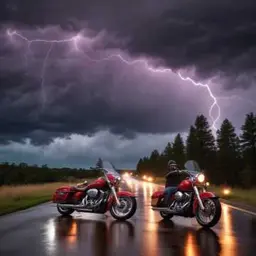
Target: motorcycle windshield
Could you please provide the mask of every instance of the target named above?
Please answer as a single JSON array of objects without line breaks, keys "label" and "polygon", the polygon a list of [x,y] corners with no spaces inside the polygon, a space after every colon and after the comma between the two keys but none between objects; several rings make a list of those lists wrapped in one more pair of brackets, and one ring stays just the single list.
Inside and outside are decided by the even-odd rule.
[{"label": "motorcycle windshield", "polygon": [[111,174],[116,177],[121,177],[120,173],[117,171],[113,164],[107,161],[103,161],[102,164],[103,169],[104,169],[106,174]]},{"label": "motorcycle windshield", "polygon": [[190,160],[186,162],[184,166],[185,166],[186,171],[190,173],[191,175],[195,176],[200,173],[201,173],[201,170],[197,162],[193,160]]}]

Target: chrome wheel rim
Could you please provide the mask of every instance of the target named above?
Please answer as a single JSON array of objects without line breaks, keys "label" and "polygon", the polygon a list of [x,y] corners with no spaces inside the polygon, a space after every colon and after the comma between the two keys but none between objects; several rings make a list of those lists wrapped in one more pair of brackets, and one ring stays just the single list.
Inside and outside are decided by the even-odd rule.
[{"label": "chrome wheel rim", "polygon": [[131,198],[129,197],[125,197],[123,198],[119,198],[120,204],[120,206],[116,205],[118,204],[116,202],[112,207],[112,209],[115,215],[119,217],[123,217],[129,214],[131,211],[133,207],[133,203]]},{"label": "chrome wheel rim", "polygon": [[207,224],[211,222],[214,218],[216,213],[216,207],[214,201],[210,199],[206,199],[202,202],[205,208],[203,211],[199,206],[198,211],[198,216],[201,222],[205,224]]},{"label": "chrome wheel rim", "polygon": [[69,208],[64,207],[64,208],[58,205],[58,208],[63,212],[68,212],[69,210]]},{"label": "chrome wheel rim", "polygon": [[161,213],[160,211],[161,215],[165,217],[169,215],[167,212],[165,212],[161,211]]}]

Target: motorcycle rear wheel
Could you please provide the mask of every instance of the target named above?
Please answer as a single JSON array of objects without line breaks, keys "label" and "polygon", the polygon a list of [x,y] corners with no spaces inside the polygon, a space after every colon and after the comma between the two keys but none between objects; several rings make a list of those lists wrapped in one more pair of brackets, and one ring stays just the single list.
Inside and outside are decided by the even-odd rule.
[{"label": "motorcycle rear wheel", "polygon": [[57,204],[57,209],[60,214],[64,216],[68,216],[72,214],[74,211],[74,209],[68,208],[63,208],[58,205]]},{"label": "motorcycle rear wheel", "polygon": [[161,211],[160,212],[161,217],[165,220],[169,220],[175,215]]}]

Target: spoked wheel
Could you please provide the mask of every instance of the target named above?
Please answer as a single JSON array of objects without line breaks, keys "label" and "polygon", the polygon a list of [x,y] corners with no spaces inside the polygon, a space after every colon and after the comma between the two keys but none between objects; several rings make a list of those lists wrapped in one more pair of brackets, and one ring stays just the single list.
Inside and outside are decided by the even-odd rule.
[{"label": "spoked wheel", "polygon": [[172,218],[173,216],[173,214],[167,213],[163,211],[160,211],[160,213],[161,217],[165,220],[168,220]]},{"label": "spoked wheel", "polygon": [[221,216],[221,205],[220,201],[216,198],[208,198],[203,200],[203,204],[205,208],[203,212],[203,209],[202,211],[199,205],[198,206],[196,212],[196,218],[199,224],[204,227],[211,227],[215,226],[218,222]]},{"label": "spoked wheel", "polygon": [[112,206],[111,207],[110,212],[113,217],[118,220],[126,220],[132,217],[136,211],[137,207],[137,203],[135,198],[133,197],[121,197],[119,198],[120,204],[120,206],[116,205],[118,204],[114,202]]},{"label": "spoked wheel", "polygon": [[57,209],[60,214],[64,216],[68,216],[72,214],[74,211],[73,209],[69,208],[61,207],[58,205],[57,204]]}]

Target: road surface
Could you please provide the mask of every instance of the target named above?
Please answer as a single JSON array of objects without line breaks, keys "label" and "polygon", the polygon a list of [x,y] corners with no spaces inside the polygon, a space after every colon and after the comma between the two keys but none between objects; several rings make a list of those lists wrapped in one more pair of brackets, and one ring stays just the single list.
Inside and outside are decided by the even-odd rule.
[{"label": "road surface", "polygon": [[134,180],[130,180],[128,184],[131,190],[136,193],[138,202],[138,209],[135,215],[130,221],[124,222],[115,221],[110,215],[95,215],[83,213],[73,213],[72,218],[66,218],[60,217],[55,207],[48,203],[12,214],[0,217],[0,256],[16,256],[62,255],[74,255],[103,256],[112,255],[131,256],[142,255],[149,256],[176,255],[195,256],[202,255],[211,256],[215,255],[232,256],[251,256],[256,255],[256,216],[251,215],[232,208],[225,204],[222,204],[223,213],[220,223],[210,230],[201,229],[195,219],[187,219],[175,216],[171,221],[163,222],[158,213],[150,210],[150,195],[159,187],[153,184]]}]

